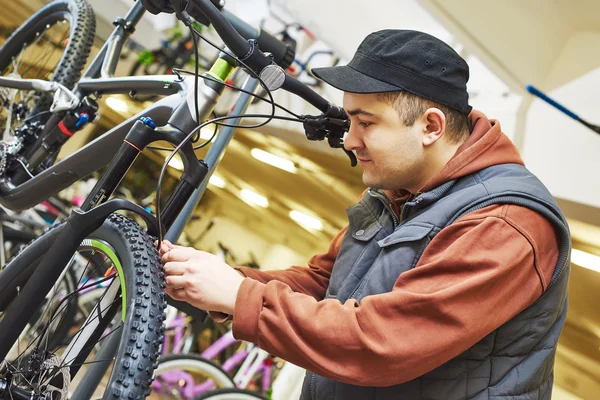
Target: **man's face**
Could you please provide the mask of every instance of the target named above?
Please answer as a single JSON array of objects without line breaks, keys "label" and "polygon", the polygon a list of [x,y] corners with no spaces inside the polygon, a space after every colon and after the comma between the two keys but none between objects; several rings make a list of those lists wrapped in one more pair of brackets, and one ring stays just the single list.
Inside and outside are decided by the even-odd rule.
[{"label": "man's face", "polygon": [[355,152],[359,162],[363,168],[363,181],[367,187],[391,190],[400,189],[412,190],[418,184],[424,162],[424,156],[422,140],[423,126],[417,121],[411,128],[404,125],[394,107],[386,102],[379,100],[376,94],[360,94],[344,93],[343,106],[351,120],[351,126],[344,143],[344,147]]}]

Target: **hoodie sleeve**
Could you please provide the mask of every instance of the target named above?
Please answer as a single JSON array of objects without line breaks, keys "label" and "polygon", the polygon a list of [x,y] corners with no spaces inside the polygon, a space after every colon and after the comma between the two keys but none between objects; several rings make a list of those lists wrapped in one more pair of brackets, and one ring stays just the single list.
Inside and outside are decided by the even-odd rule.
[{"label": "hoodie sleeve", "polygon": [[[244,276],[258,282],[265,283],[273,281],[278,281],[287,285],[292,291],[305,294],[317,300],[323,299],[329,283],[331,272],[345,234],[347,225],[334,237],[326,253],[316,255],[311,258],[308,263],[308,267],[293,266],[284,270],[268,271],[262,271],[247,267],[236,267],[235,269]],[[217,323],[223,323],[230,319],[229,315],[218,312],[209,312],[210,317]]]},{"label": "hoodie sleeve", "polygon": [[371,386],[390,386],[417,378],[460,354],[534,302],[543,293],[558,257],[558,246],[550,223],[533,211],[516,206],[492,206],[467,216],[441,231],[428,246],[415,268],[400,275],[391,292],[364,297],[360,303],[352,298],[343,304],[335,299],[321,300],[292,290],[290,286],[280,281],[261,282],[251,279],[244,279],[237,297],[233,320],[233,333],[236,338],[253,342],[271,353],[325,377],[354,385]]},{"label": "hoodie sleeve", "polygon": [[308,263],[308,268],[299,266],[293,266],[284,270],[266,271],[262,271],[247,267],[237,267],[236,269],[244,276],[258,282],[265,283],[272,281],[279,281],[289,286],[292,291],[309,295],[317,300],[323,299],[328,286],[332,268],[338,253],[347,228],[346,225],[333,239],[326,253],[316,255],[311,258]]}]

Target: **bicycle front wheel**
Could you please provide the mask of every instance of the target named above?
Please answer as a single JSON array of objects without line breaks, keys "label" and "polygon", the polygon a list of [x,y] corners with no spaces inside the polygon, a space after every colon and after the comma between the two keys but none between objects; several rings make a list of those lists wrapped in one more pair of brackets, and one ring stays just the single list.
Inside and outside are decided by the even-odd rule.
[{"label": "bicycle front wheel", "polygon": [[[63,278],[69,270],[77,277],[75,289],[70,295],[51,290],[34,321],[28,321],[31,326],[13,346],[0,371],[0,378],[12,386],[37,396],[62,399],[70,398],[72,393],[89,393],[92,397],[142,399],[149,393],[153,370],[158,363],[159,349],[163,337],[166,300],[162,268],[152,238],[135,222],[120,214],[113,214],[100,228],[83,241],[70,263],[64,269]],[[51,229],[33,242],[10,262],[0,274],[0,280],[9,279],[10,284],[1,297],[0,310],[6,310],[23,285],[31,275],[56,238],[57,230]],[[77,302],[80,294],[85,294],[87,290],[103,291],[92,310],[77,324],[69,330],[68,339],[56,341],[57,327],[64,326],[65,312],[71,302]],[[116,346],[116,351],[97,351],[110,343]],[[100,373],[98,365],[106,366]]]}]

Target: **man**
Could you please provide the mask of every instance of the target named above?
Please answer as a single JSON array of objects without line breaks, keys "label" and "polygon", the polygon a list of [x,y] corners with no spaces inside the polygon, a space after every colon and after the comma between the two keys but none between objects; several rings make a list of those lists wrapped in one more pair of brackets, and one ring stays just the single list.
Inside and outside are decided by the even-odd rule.
[{"label": "man", "polygon": [[164,242],[160,247],[169,295],[211,312],[232,315],[234,337],[254,342],[269,352],[308,370],[301,399],[550,399],[552,389],[554,353],[565,318],[570,242],[567,224],[549,192],[524,166],[516,148],[502,132],[499,123],[470,108],[467,95],[468,65],[450,46],[425,33],[401,30],[385,30],[373,33],[363,41],[348,66],[315,69],[316,76],[344,92],[343,106],[352,121],[344,147],[355,152],[363,170],[363,182],[369,187],[358,203],[348,209],[349,225],[334,238],[327,253],[311,258],[308,268],[294,267],[273,273],[241,268],[236,272],[210,254]]}]

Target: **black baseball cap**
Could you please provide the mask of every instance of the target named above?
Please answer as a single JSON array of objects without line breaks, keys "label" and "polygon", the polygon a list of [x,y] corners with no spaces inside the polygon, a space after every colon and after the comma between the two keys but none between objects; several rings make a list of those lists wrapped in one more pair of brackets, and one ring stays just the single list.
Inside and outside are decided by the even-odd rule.
[{"label": "black baseball cap", "polygon": [[447,106],[467,114],[473,109],[468,103],[468,94],[466,86],[469,76],[469,68],[467,63],[457,52],[444,42],[424,32],[408,30],[382,30],[368,35],[359,46],[349,65],[311,69],[314,75],[334,87],[345,92],[366,94],[387,92],[403,90]]}]

